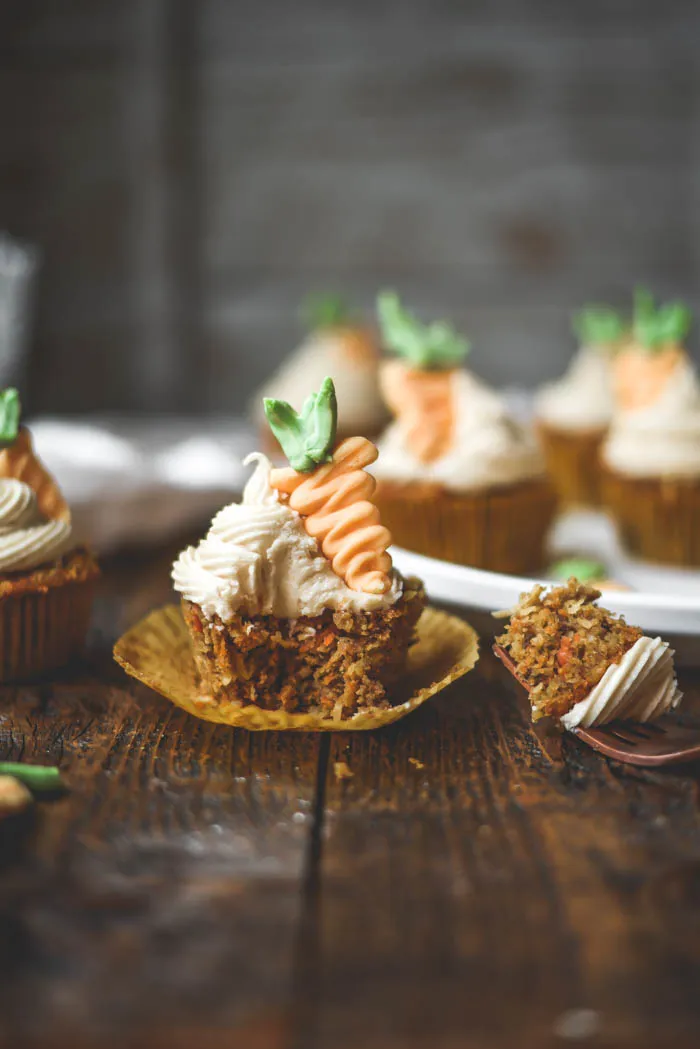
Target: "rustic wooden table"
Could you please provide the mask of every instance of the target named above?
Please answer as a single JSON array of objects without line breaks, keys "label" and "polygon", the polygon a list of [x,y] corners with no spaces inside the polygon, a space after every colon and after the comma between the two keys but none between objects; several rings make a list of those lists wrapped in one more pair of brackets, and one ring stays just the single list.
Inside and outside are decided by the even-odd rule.
[{"label": "rustic wooden table", "polygon": [[[1,826],[0,946],[0,1038],[3,1046],[246,1049],[360,1049],[542,1048],[575,1044],[641,1048],[700,1045],[700,823],[696,766],[651,773],[615,766],[569,738],[556,750],[534,733],[504,672],[489,658],[441,698],[390,729],[367,735],[248,734],[196,721],[125,677],[108,657],[115,635],[154,605],[169,600],[169,551],[115,559],[107,565],[97,612],[99,631],[86,669],[46,685],[2,689],[0,755],[61,764],[70,793]],[[685,673],[681,682],[700,700],[700,676]]]}]

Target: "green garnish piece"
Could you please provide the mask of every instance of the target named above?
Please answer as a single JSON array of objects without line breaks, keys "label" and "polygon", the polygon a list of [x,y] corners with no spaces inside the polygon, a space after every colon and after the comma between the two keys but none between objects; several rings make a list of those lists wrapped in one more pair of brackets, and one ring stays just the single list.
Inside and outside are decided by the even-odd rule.
[{"label": "green garnish piece", "polygon": [[617,342],[625,333],[630,326],[621,313],[608,306],[592,304],[586,306],[573,317],[573,330],[581,343],[590,346],[605,346]]},{"label": "green garnish piece", "polygon": [[14,777],[31,789],[38,792],[59,790],[65,787],[58,767],[54,766],[31,765],[13,762],[0,762],[0,775],[6,775]]},{"label": "green garnish piece", "polygon": [[271,429],[281,446],[291,466],[297,471],[303,473],[313,471],[317,465],[328,462],[332,459],[332,450],[335,444],[337,425],[337,401],[333,380],[328,376],[323,382],[318,393],[311,393],[298,414],[286,401],[264,398],[264,411]]},{"label": "green garnish piece", "polygon": [[583,557],[566,558],[556,562],[549,567],[547,574],[558,580],[566,581],[573,576],[579,581],[585,583],[604,579],[607,574],[606,566],[598,560]]},{"label": "green garnish piece", "polygon": [[7,447],[12,445],[18,437],[21,408],[18,391],[12,386],[0,392],[0,447]]},{"label": "green garnish piece", "polygon": [[353,318],[346,300],[340,295],[336,293],[313,293],[305,299],[301,309],[302,318],[309,330],[313,331],[350,326],[353,322]]},{"label": "green garnish piece", "polygon": [[677,302],[667,303],[656,307],[651,293],[642,287],[635,290],[633,324],[633,333],[636,342],[650,350],[658,349],[668,344],[680,344],[689,332],[692,321],[692,313],[683,303]]},{"label": "green garnish piece", "polygon": [[414,367],[421,370],[432,369],[438,370],[454,368],[462,362],[470,350],[470,342],[443,321],[425,325],[403,307],[397,294],[387,290],[378,294],[377,309],[385,347],[402,356]]}]

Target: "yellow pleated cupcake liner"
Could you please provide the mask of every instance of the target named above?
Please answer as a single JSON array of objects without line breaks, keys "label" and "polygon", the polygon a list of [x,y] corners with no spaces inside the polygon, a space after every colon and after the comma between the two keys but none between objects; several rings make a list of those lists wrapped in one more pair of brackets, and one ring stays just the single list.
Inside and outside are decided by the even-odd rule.
[{"label": "yellow pleated cupcake liner", "polygon": [[478,660],[478,636],[470,625],[458,618],[432,608],[425,608],[417,627],[417,640],[409,652],[407,673],[397,687],[394,705],[386,709],[370,708],[344,718],[335,718],[319,713],[292,713],[282,710],[265,710],[252,705],[244,706],[231,702],[216,702],[201,693],[186,626],[178,606],[168,606],[151,613],[122,636],[114,647],[114,658],[128,674],[145,684],[194,716],[204,720],[252,730],[339,731],[361,731],[379,728],[402,718],[472,669]]},{"label": "yellow pleated cupcake liner", "polygon": [[597,507],[601,505],[601,471],[599,458],[606,431],[602,429],[578,432],[561,430],[539,422],[536,429],[549,474],[561,505],[569,507]]}]

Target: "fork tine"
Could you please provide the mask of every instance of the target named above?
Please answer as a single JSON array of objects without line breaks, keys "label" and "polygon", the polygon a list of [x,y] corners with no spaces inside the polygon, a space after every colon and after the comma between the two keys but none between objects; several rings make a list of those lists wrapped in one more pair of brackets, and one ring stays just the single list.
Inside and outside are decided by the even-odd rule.
[{"label": "fork tine", "polygon": [[645,722],[644,725],[645,728],[650,735],[662,735],[666,734],[666,729],[662,726],[654,722]]},{"label": "fork tine", "polygon": [[662,725],[644,725],[645,735],[631,735],[629,724],[612,722],[608,725],[589,729],[579,728],[574,730],[581,740],[615,760],[636,765],[654,767],[685,762],[696,759],[700,760],[700,723],[687,724],[683,721],[664,717]]},{"label": "fork tine", "polygon": [[608,726],[604,729],[597,730],[606,734],[619,742],[622,742],[628,745],[634,745],[640,741],[632,737],[631,738],[627,735],[617,726],[613,728]]},{"label": "fork tine", "polygon": [[643,739],[647,739],[649,734],[647,732],[644,726],[640,724],[633,724],[625,723],[624,730],[628,735]]}]

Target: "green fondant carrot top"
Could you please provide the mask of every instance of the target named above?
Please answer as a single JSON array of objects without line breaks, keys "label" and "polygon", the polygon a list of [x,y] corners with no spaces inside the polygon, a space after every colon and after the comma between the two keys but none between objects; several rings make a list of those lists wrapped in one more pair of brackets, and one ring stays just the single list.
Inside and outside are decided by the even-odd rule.
[{"label": "green fondant carrot top", "polygon": [[606,346],[619,341],[629,328],[629,324],[621,313],[605,305],[590,304],[586,306],[573,317],[573,328],[574,332],[582,344],[589,346]]},{"label": "green fondant carrot top", "polygon": [[0,392],[0,447],[10,447],[16,440],[18,435],[21,409],[18,391],[11,387]]},{"label": "green fondant carrot top", "polygon": [[310,393],[299,413],[287,401],[264,398],[265,414],[271,429],[294,470],[304,473],[313,471],[317,465],[331,461],[336,438],[337,422],[337,402],[334,384],[332,378],[325,378],[318,393]]},{"label": "green fondant carrot top", "polygon": [[387,348],[404,357],[413,368],[424,370],[430,369],[441,370],[454,368],[463,361],[470,349],[469,340],[459,334],[445,322],[436,322],[425,325],[403,307],[397,294],[391,291],[383,291],[378,295],[377,308],[384,344]]},{"label": "green fondant carrot top", "polygon": [[691,311],[681,302],[673,302],[655,306],[653,297],[649,291],[640,287],[635,293],[633,323],[633,332],[636,342],[651,351],[660,349],[669,344],[678,344],[682,342],[690,330],[692,319]]},{"label": "green fondant carrot top", "polygon": [[353,324],[354,318],[346,300],[341,295],[334,293],[312,293],[304,300],[301,310],[302,319],[310,331],[315,331],[349,326]]},{"label": "green fondant carrot top", "polygon": [[607,572],[605,565],[601,562],[584,556],[576,556],[563,559],[550,566],[547,574],[558,580],[567,581],[573,576],[580,582],[586,583],[598,581],[605,579]]}]

